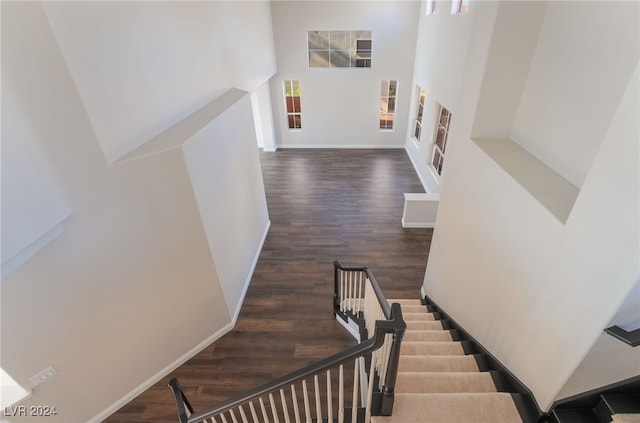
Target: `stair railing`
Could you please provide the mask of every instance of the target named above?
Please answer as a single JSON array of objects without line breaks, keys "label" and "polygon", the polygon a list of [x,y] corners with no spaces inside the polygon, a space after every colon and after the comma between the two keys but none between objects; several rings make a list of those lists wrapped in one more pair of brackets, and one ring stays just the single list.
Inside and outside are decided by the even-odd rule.
[{"label": "stair railing", "polygon": [[[380,286],[370,270],[366,267],[343,267],[339,261],[334,261],[334,313],[346,321],[351,320],[359,325],[361,342],[367,340],[374,331],[375,321],[391,319],[393,314],[392,308],[385,297]],[[369,391],[374,389],[373,381],[377,381],[374,392],[368,396],[373,396],[372,415],[391,415],[394,399],[394,392],[397,375],[401,344],[405,326],[401,332],[385,334],[384,346],[371,355],[372,364],[369,376],[372,382],[368,386]]]},{"label": "stair railing", "polygon": [[[169,384],[175,399],[180,423],[272,423],[301,423],[326,422],[351,423],[369,423],[371,415],[390,415],[393,404],[393,395],[398,364],[400,343],[406,329],[399,303],[389,306],[376,281],[366,268],[362,268],[368,275],[357,292],[361,301],[360,317],[367,316],[364,332],[366,336],[358,345],[254,389],[242,395],[196,413],[176,378],[172,379]],[[346,268],[342,268],[336,261],[336,272],[351,272]],[[340,301],[348,300],[354,305],[356,297],[343,296]],[[366,373],[360,369],[369,367]]]}]

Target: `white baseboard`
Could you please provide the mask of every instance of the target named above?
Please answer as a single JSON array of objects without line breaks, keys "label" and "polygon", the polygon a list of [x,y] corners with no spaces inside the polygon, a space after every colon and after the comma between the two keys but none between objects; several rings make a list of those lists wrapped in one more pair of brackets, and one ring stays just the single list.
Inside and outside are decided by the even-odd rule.
[{"label": "white baseboard", "polygon": [[402,219],[402,227],[405,228],[432,228],[436,227],[434,222],[429,222],[425,223],[421,222],[407,222],[403,217]]},{"label": "white baseboard", "polygon": [[106,419],[125,405],[130,402],[143,392],[150,388],[176,369],[234,328],[243,302],[265,241],[271,224],[270,220],[268,220],[259,246],[256,250],[255,256],[243,290],[239,304],[233,316],[231,321],[206,339],[157,373],[97,415],[88,421],[90,423],[99,423]]},{"label": "white baseboard", "polygon": [[265,241],[269,231],[271,224],[270,220],[268,220],[260,242],[251,265],[250,270],[245,281],[243,290],[239,301],[235,311],[234,312],[232,319],[233,324],[235,325],[242,307],[243,303],[257,264]]},{"label": "white baseboard", "polygon": [[332,144],[306,144],[302,145],[278,145],[278,148],[287,149],[402,149],[406,147],[403,145],[399,145],[395,144],[391,145],[354,145]]},{"label": "white baseboard", "polygon": [[200,352],[208,346],[233,329],[235,325],[235,320],[227,324],[196,346],[187,352],[143,383],[108,407],[100,413],[88,421],[88,423],[100,423],[148,389]]}]

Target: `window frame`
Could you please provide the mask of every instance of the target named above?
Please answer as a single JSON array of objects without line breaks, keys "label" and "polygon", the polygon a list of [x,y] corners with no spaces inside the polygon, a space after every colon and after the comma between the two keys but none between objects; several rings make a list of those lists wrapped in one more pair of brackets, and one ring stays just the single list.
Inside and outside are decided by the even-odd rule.
[{"label": "window frame", "polygon": [[[307,64],[309,69],[371,69],[372,65],[373,30],[307,30]],[[343,48],[335,48],[335,46],[341,44]],[[344,38],[348,36],[348,41]]]},{"label": "window frame", "polygon": [[437,0],[426,0],[426,8],[425,13],[427,16],[432,15],[436,13],[436,6]]},{"label": "window frame", "polygon": [[422,134],[422,121],[424,117],[424,110],[426,99],[426,90],[418,85],[416,85],[417,99],[416,110],[415,114],[412,137],[420,144],[420,138]]},{"label": "window frame", "polygon": [[[382,80],[381,83],[379,112],[378,127],[379,131],[389,132],[394,130],[397,105],[398,85],[398,80]],[[392,111],[389,113],[389,105],[392,105]],[[386,108],[382,105],[386,104]],[[383,128],[383,122],[385,123]],[[393,93],[392,90],[392,85],[393,87]]]},{"label": "window frame", "polygon": [[469,0],[453,0],[452,3],[451,14],[463,14],[468,12],[469,8]]},{"label": "window frame", "polygon": [[[287,127],[289,131],[294,132],[302,131],[301,106],[301,95],[300,80],[283,80],[282,86],[283,88],[283,94],[285,117]],[[289,88],[292,95],[287,94]],[[288,110],[290,105],[293,110],[292,111]],[[298,99],[296,104],[296,98]]]},{"label": "window frame", "polygon": [[[429,165],[440,178],[441,178],[446,156],[446,150],[448,139],[449,128],[451,121],[452,113],[441,104],[437,103],[438,107],[437,120],[433,137],[433,149]],[[443,120],[443,111],[447,113]]]}]

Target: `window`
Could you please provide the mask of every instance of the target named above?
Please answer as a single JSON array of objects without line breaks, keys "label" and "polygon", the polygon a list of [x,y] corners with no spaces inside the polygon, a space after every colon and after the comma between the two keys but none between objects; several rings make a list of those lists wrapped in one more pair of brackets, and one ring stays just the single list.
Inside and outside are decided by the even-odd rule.
[{"label": "window", "polygon": [[441,175],[444,161],[447,141],[448,131],[451,118],[451,114],[447,109],[440,105],[439,113],[433,153],[431,163],[438,174]]},{"label": "window", "polygon": [[392,130],[394,121],[397,90],[397,81],[393,80],[383,80],[381,84],[380,110],[379,127],[381,129]]},{"label": "window", "polygon": [[308,44],[309,68],[371,68],[372,47],[371,31],[308,31]]},{"label": "window", "polygon": [[416,116],[414,124],[414,136],[417,141],[421,140],[420,139],[422,123],[422,118],[424,109],[424,105],[426,96],[426,92],[422,87],[417,86],[417,90],[419,93]]},{"label": "window", "polygon": [[436,9],[436,0],[426,0],[426,15],[430,15],[435,13]]},{"label": "window", "polygon": [[285,102],[285,110],[287,115],[288,127],[290,129],[301,129],[301,125],[300,88],[298,80],[285,80],[283,83]]},{"label": "window", "polygon": [[451,13],[454,14],[466,13],[468,10],[468,6],[469,0],[453,0],[452,5]]}]

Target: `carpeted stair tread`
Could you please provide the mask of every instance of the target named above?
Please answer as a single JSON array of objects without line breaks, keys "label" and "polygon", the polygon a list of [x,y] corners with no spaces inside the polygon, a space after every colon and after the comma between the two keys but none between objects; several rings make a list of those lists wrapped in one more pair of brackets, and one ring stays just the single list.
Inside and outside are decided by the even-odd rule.
[{"label": "carpeted stair tread", "polygon": [[370,418],[372,423],[507,423],[523,422],[512,399],[511,394],[505,393],[459,393],[411,394],[396,394],[392,416],[383,417],[379,416]]},{"label": "carpeted stair tread", "polygon": [[422,305],[422,301],[419,299],[388,299],[388,304],[390,304],[397,303],[402,305],[400,306],[411,305]]},{"label": "carpeted stair tread", "polygon": [[406,313],[427,313],[428,311],[425,305],[401,305],[402,310],[403,314]]},{"label": "carpeted stair tread", "polygon": [[490,373],[484,372],[431,372],[433,373],[398,372],[395,393],[446,393],[497,392]]},{"label": "carpeted stair tread", "polygon": [[451,331],[447,330],[410,330],[405,333],[403,340],[403,344],[407,342],[426,341],[439,342],[437,341],[449,342],[453,340],[453,338],[451,335]]},{"label": "carpeted stair tread", "polygon": [[640,423],[640,414],[615,414],[611,417],[613,418],[612,423]]},{"label": "carpeted stair tread", "polygon": [[445,342],[411,341],[406,341],[401,344],[401,356],[418,355],[465,355],[461,342]]},{"label": "carpeted stair tread", "polygon": [[399,364],[399,372],[479,372],[477,364],[474,355],[457,355],[451,356],[447,355],[441,356],[414,356],[409,355],[400,357]]},{"label": "carpeted stair tread", "polygon": [[437,321],[415,320],[410,320],[404,319],[407,326],[407,331],[416,330],[442,330],[443,328],[441,321]]},{"label": "carpeted stair tread", "polygon": [[422,313],[405,312],[403,309],[403,319],[406,321],[434,321],[436,320],[434,315],[425,311],[426,312]]}]

